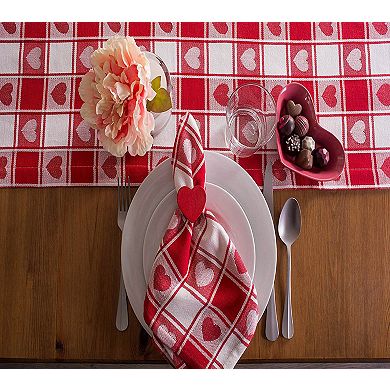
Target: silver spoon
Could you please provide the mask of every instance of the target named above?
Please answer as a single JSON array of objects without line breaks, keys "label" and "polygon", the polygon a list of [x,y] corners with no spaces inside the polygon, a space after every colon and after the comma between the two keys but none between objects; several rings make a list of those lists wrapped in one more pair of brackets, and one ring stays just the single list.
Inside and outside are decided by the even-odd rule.
[{"label": "silver spoon", "polygon": [[285,338],[290,339],[293,337],[294,331],[291,300],[291,246],[299,236],[301,227],[301,213],[298,201],[294,198],[289,198],[286,202],[281,212],[279,220],[278,229],[279,235],[281,239],[287,247],[288,260],[287,265],[287,276],[286,297],[284,305],[284,309],[282,323],[282,334]]}]

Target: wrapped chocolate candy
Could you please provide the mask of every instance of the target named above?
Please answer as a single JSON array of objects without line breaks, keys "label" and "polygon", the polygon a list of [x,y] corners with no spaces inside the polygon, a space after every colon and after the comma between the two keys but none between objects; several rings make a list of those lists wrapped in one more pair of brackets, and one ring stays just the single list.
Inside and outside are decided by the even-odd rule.
[{"label": "wrapped chocolate candy", "polygon": [[308,170],[312,169],[313,165],[313,157],[311,151],[307,149],[302,149],[299,153],[295,161],[296,164],[302,168],[306,170]]},{"label": "wrapped chocolate candy", "polygon": [[295,132],[298,136],[303,137],[308,133],[309,129],[309,123],[306,117],[305,117],[301,115],[295,118]]},{"label": "wrapped chocolate candy", "polygon": [[322,168],[326,166],[329,162],[330,157],[329,153],[327,149],[323,147],[319,147],[312,152],[314,159],[314,164],[319,167]]},{"label": "wrapped chocolate candy", "polygon": [[301,144],[299,136],[297,134],[293,134],[285,138],[284,143],[285,150],[290,154],[294,155],[298,153],[300,153],[299,152],[301,148]]},{"label": "wrapped chocolate candy", "polygon": [[279,133],[283,136],[287,136],[291,134],[294,130],[295,126],[295,122],[293,118],[289,115],[283,115],[279,120],[277,124],[277,129],[278,127]]},{"label": "wrapped chocolate candy", "polygon": [[313,138],[309,136],[305,136],[302,141],[301,145],[302,149],[306,149],[312,152],[315,148],[315,142]]}]

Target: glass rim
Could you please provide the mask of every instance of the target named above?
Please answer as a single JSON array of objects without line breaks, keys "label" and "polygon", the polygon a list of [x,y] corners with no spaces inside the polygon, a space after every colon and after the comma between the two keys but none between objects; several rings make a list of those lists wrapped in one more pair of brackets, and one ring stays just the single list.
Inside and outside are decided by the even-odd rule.
[{"label": "glass rim", "polygon": [[169,71],[165,63],[160,56],[159,56],[153,52],[146,50],[144,50],[143,53],[147,56],[149,55],[157,59],[158,62],[161,67],[162,68],[166,78],[167,88],[166,88],[169,94],[171,94],[173,89],[171,81],[171,76]]},{"label": "glass rim", "polygon": [[242,85],[238,87],[229,95],[228,100],[229,101],[232,99],[233,95],[234,95],[242,88],[250,86],[259,88],[261,90],[266,93],[271,100],[274,108],[275,110],[275,115],[276,113],[276,104],[275,100],[270,92],[264,87],[262,85],[251,82],[252,83],[247,83]]},{"label": "glass rim", "polygon": [[[266,140],[262,142],[258,142],[255,146],[249,146],[242,144],[236,136],[232,134],[238,147],[239,147],[249,152],[253,151],[252,155],[253,154],[270,141],[275,133],[276,123],[276,105],[275,100],[270,92],[266,88],[259,84],[251,82],[252,83],[247,83],[240,86],[233,91],[230,95],[228,101],[225,118],[226,118],[226,127],[228,130],[230,126],[229,124],[228,109],[230,101],[233,97],[241,88],[251,86],[256,87],[266,94],[270,98],[273,105],[274,111],[273,115],[271,115],[275,117],[275,122],[271,129],[269,133],[269,137],[266,137]],[[226,139],[227,132],[225,132],[225,141]]]}]

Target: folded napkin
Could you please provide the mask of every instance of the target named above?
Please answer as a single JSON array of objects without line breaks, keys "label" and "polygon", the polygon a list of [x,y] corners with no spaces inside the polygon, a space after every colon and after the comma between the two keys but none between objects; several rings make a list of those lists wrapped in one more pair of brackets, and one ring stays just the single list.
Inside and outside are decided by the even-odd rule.
[{"label": "folded napkin", "polygon": [[159,248],[151,273],[144,304],[144,319],[152,331],[154,342],[175,368],[233,368],[238,360],[250,343],[258,323],[258,308],[255,288],[243,262],[233,243],[224,229],[210,211],[205,209],[206,200],[205,185],[205,162],[200,133],[194,118],[188,112],[180,121],[173,152],[173,171],[174,181],[177,192],[178,209],[174,212]]}]

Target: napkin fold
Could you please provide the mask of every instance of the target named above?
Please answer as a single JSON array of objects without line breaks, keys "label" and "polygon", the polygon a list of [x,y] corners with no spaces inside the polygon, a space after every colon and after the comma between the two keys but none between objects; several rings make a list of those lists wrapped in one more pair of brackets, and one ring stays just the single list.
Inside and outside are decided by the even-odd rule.
[{"label": "napkin fold", "polygon": [[258,307],[255,288],[244,264],[232,241],[211,211],[205,208],[206,203],[205,180],[206,169],[201,136],[195,120],[188,112],[180,121],[174,145],[172,162],[174,181],[177,193],[178,206],[171,219],[159,248],[151,273],[144,304],[144,319],[152,331],[155,344],[164,354],[172,365],[177,368],[233,368],[253,337],[258,321]]}]

